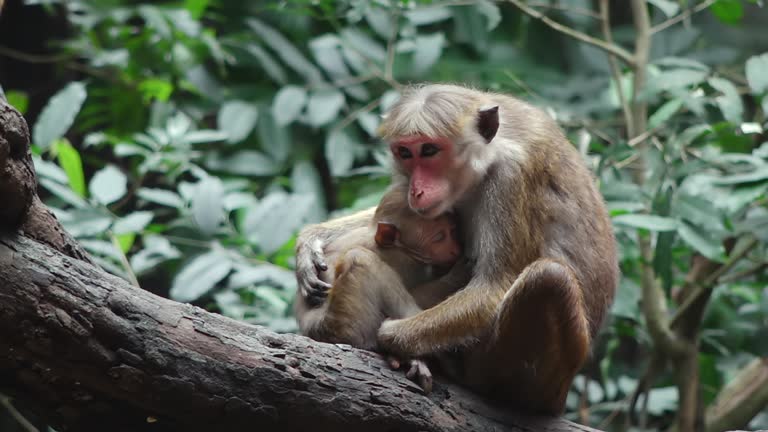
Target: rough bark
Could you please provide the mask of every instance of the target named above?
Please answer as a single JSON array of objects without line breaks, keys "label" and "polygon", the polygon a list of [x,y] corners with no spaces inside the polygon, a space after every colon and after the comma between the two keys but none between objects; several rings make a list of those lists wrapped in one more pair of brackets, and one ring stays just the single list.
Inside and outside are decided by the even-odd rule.
[{"label": "rough bark", "polygon": [[558,431],[591,429],[558,419],[523,416],[484,401],[461,388],[439,381],[431,395],[426,396],[400,372],[390,371],[378,355],[344,346],[319,343],[297,335],[283,335],[155,296],[99,269],[77,243],[65,232],[36,196],[34,171],[28,149],[28,130],[20,115],[0,101],[0,229],[0,389],[62,430],[94,431],[233,430],[326,431]]}]

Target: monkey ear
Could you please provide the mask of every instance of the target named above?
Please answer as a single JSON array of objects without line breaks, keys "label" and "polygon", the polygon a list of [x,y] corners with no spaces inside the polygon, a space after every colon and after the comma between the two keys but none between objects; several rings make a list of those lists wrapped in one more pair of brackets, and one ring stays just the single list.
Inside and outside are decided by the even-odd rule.
[{"label": "monkey ear", "polygon": [[477,124],[478,132],[485,140],[487,144],[494,138],[498,130],[499,124],[498,106],[495,106],[479,110]]},{"label": "monkey ear", "polygon": [[391,223],[383,222],[378,222],[377,226],[377,230],[375,236],[375,240],[378,246],[383,247],[389,247],[394,246],[399,236],[399,231],[395,225]]}]

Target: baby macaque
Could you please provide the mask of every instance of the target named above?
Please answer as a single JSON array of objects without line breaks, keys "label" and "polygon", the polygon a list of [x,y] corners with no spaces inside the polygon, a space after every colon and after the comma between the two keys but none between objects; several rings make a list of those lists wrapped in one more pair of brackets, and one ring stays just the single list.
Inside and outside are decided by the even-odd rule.
[{"label": "baby macaque", "polygon": [[[436,282],[460,257],[461,249],[457,239],[455,218],[451,215],[445,214],[431,220],[423,218],[409,209],[401,188],[389,190],[376,210],[369,224],[344,233],[325,245],[323,249],[328,265],[321,279],[331,285],[327,300],[319,306],[313,307],[304,296],[298,295],[295,304],[295,312],[302,334],[323,342],[348,344],[363,349],[376,350],[378,332],[383,320],[405,318],[416,314],[446,297],[438,292],[441,284]],[[418,360],[411,360],[408,377],[417,380],[427,393],[431,388],[431,375],[425,364]],[[450,271],[444,278],[455,277],[456,271]]]}]

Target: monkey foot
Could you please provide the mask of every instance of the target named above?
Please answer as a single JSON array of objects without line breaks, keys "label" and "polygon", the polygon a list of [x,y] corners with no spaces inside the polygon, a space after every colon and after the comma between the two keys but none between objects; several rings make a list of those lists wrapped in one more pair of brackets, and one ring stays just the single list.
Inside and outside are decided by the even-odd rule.
[{"label": "monkey foot", "polygon": [[390,355],[385,359],[392,369],[397,370],[406,364],[409,368],[406,373],[406,377],[420,386],[424,390],[425,394],[429,394],[432,390],[433,382],[433,378],[430,370],[425,361],[415,359],[409,360],[404,363],[399,359]]}]

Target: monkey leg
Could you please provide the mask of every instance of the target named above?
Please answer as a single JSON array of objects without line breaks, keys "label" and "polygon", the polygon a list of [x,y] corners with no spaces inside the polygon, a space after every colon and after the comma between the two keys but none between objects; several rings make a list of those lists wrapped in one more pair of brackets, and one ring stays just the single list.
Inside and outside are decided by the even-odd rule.
[{"label": "monkey leg", "polygon": [[495,325],[485,347],[467,351],[464,371],[468,383],[494,396],[530,411],[555,415],[562,414],[571,382],[588,357],[590,341],[589,327],[581,288],[573,272],[569,267],[552,260],[541,259],[529,265],[516,280],[499,305]]}]

